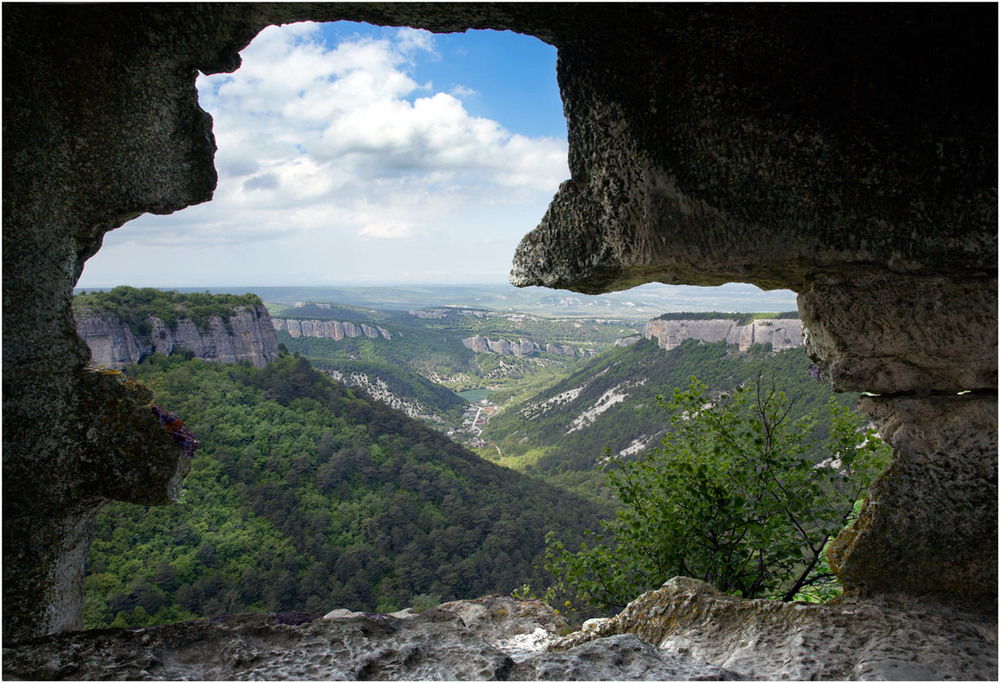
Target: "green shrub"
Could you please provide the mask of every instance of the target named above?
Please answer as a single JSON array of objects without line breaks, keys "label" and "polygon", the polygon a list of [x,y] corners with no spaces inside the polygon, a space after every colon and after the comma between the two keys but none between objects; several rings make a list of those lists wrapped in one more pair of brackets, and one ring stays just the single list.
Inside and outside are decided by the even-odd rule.
[{"label": "green shrub", "polygon": [[[696,379],[687,391],[676,390],[669,404],[660,399],[669,417],[670,429],[661,445],[636,462],[612,461],[606,474],[621,504],[615,519],[602,523],[603,534],[590,534],[597,542],[571,553],[551,532],[547,535],[546,567],[587,603],[620,608],[646,590],[655,589],[674,576],[687,576],[707,581],[723,591],[748,598],[769,597],[791,600],[804,591],[815,596],[830,596],[833,579],[823,555],[827,542],[854,519],[857,501],[888,462],[890,451],[861,417],[830,399],[830,435],[815,444],[815,413],[793,422],[789,417],[793,402],[758,378],[754,385],[740,387],[730,394],[711,397]],[[827,459],[817,464],[816,452],[823,452]]]}]

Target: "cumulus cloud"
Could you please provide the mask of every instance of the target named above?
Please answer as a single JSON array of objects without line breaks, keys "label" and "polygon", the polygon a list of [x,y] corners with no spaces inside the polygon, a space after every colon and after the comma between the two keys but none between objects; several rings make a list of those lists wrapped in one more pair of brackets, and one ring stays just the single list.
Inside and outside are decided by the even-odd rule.
[{"label": "cumulus cloud", "polygon": [[473,97],[480,94],[479,92],[471,88],[461,85],[456,85],[450,89],[449,94],[461,99],[466,98]]},{"label": "cumulus cloud", "polygon": [[[404,28],[381,39],[359,36],[327,46],[318,24],[304,23],[266,29],[242,52],[243,64],[235,73],[198,77],[201,106],[213,115],[218,150],[215,163],[221,177],[213,202],[170,215],[168,231],[163,217],[143,216],[126,235],[109,236],[108,244],[127,242],[149,246],[226,246],[289,239],[289,235],[334,235],[340,240],[400,242],[422,240],[421,249],[460,243],[468,238],[449,231],[484,229],[497,233],[517,215],[520,221],[509,228],[510,249],[533,224],[522,216],[541,215],[560,182],[568,176],[565,140],[514,134],[498,122],[469,114],[461,99],[476,92],[454,83],[446,93],[417,77],[419,61],[439,59],[432,33]],[[488,216],[486,207],[501,207]]]},{"label": "cumulus cloud", "polygon": [[[434,91],[430,83],[421,83],[414,77],[416,57],[436,57],[432,33],[403,28],[387,39],[357,37],[330,47],[324,44],[317,23],[266,28],[243,53],[243,66],[234,73],[199,78],[202,106],[214,116],[220,184],[211,207],[177,223],[177,230],[197,227],[198,239],[224,242],[263,239],[293,230],[335,230],[367,239],[411,237],[425,234],[436,224],[474,206],[547,201],[567,174],[565,140],[530,138],[509,132],[498,122],[470,115],[459,98],[475,91],[455,85],[450,93]],[[290,212],[286,221],[276,219],[274,212]]]}]

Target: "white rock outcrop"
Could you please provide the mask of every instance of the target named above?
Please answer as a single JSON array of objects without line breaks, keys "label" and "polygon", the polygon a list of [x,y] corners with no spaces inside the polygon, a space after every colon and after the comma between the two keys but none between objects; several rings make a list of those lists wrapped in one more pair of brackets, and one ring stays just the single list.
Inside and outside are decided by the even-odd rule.
[{"label": "white rock outcrop", "polygon": [[739,325],[736,321],[728,319],[684,320],[668,320],[654,319],[645,324],[642,335],[647,339],[656,339],[659,347],[668,350],[678,347],[688,338],[710,343],[722,341],[738,346],[741,351],[746,351],[754,344],[772,344],[773,350],[778,351],[802,346],[802,322],[797,319],[767,319],[755,320],[745,325]]},{"label": "white rock outcrop", "polygon": [[284,331],[294,338],[304,337],[325,338],[337,341],[348,338],[366,337],[372,339],[381,339],[392,340],[392,333],[384,327],[364,324],[356,324],[348,322],[312,320],[286,319],[274,318],[272,322],[275,332]]}]

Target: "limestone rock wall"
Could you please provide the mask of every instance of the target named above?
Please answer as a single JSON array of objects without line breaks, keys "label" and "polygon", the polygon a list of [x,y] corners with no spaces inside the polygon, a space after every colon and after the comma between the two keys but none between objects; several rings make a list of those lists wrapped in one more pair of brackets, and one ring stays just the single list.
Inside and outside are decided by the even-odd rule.
[{"label": "limestone rock wall", "polygon": [[762,599],[746,600],[723,594],[704,582],[677,576],[661,588],[640,596],[613,618],[592,623],[551,646],[556,650],[567,650],[617,634],[631,633],[662,651],[687,656],[734,672],[738,680],[996,680],[997,672],[995,614],[969,613],[919,601],[890,602],[849,599],[837,605],[790,603]]},{"label": "limestone rock wall", "polygon": [[659,347],[668,350],[678,347],[685,339],[695,339],[705,342],[725,341],[729,344],[738,346],[741,351],[746,351],[754,344],[772,344],[774,351],[785,350],[802,346],[802,324],[800,320],[778,319],[756,320],[744,325],[738,325],[736,321],[723,319],[705,320],[666,320],[654,319],[645,324],[642,335],[648,339],[656,339]]},{"label": "limestone rock wall", "polygon": [[520,339],[516,341],[512,341],[501,339],[493,340],[477,335],[462,340],[463,345],[476,353],[494,353],[499,355],[521,357],[532,356],[543,352],[550,355],[569,357],[585,357],[597,355],[597,349],[577,347],[547,343],[543,346],[528,339]]},{"label": "limestone rock wall", "polygon": [[480,335],[475,335],[462,340],[462,344],[467,348],[477,353],[483,353],[487,352],[501,355],[522,357],[533,355],[543,350],[531,340],[521,338],[515,342],[502,339],[491,340]]},{"label": "limestone rock wall", "polygon": [[362,336],[372,339],[382,338],[388,340],[393,339],[390,331],[380,326],[372,326],[365,324],[356,325],[349,322],[310,320],[286,319],[272,319],[273,329],[277,331],[285,331],[293,338],[305,337],[326,338],[339,341],[346,337],[353,338]]},{"label": "limestone rock wall", "polygon": [[158,317],[150,317],[147,321],[151,331],[145,335],[138,335],[115,315],[108,313],[95,314],[88,311],[78,311],[75,315],[77,333],[90,349],[92,361],[95,365],[117,370],[154,353],[168,355],[176,348],[184,349],[205,360],[226,363],[248,361],[256,367],[262,367],[278,358],[278,351],[274,327],[266,309],[262,306],[255,307],[240,306],[225,320],[216,316],[209,318],[205,329],[199,330],[190,318],[180,318],[175,329],[171,329]]}]

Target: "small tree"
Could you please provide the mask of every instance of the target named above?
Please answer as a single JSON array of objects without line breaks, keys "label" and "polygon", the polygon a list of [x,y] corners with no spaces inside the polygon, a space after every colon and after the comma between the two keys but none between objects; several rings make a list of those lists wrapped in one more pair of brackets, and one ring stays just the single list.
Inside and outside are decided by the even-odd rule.
[{"label": "small tree", "polygon": [[603,523],[601,533],[586,532],[597,541],[572,554],[550,533],[546,538],[546,569],[589,604],[620,608],[646,590],[657,588],[678,574],[703,580],[725,592],[749,598],[770,597],[790,601],[807,588],[820,597],[831,596],[834,581],[822,553],[828,541],[854,519],[855,504],[888,462],[890,451],[858,415],[831,400],[828,405],[830,420],[829,434],[816,439],[816,411],[794,422],[789,416],[794,402],[773,387],[765,387],[759,375],[755,384],[712,399],[696,379],[686,391],[676,389],[670,402],[657,398],[669,414],[670,430],[660,445],[638,461],[609,461],[607,477],[621,504],[615,519]]}]

